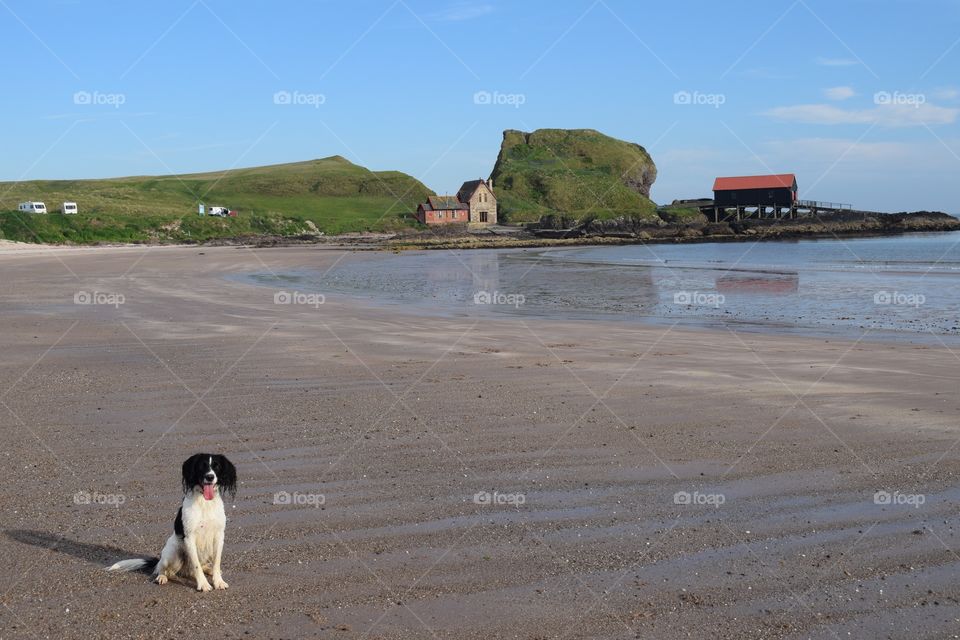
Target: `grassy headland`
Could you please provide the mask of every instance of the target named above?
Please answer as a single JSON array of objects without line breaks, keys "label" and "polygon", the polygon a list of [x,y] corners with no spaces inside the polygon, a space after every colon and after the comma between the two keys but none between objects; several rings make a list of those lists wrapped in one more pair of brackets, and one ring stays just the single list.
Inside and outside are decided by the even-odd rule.
[{"label": "grassy headland", "polygon": [[[409,215],[432,191],[412,177],[396,171],[374,172],[338,156],[312,161],[212,173],[94,180],[40,181],[0,184],[0,239],[31,242],[89,244],[99,242],[185,242],[251,235],[272,235],[289,236],[320,231],[330,234],[358,231],[388,231],[410,225]],[[200,203],[225,206],[240,211],[237,218],[199,217],[196,206]],[[51,213],[43,215],[17,213],[19,201],[42,200]],[[78,201],[80,214],[66,216],[56,213],[63,201]]]}]

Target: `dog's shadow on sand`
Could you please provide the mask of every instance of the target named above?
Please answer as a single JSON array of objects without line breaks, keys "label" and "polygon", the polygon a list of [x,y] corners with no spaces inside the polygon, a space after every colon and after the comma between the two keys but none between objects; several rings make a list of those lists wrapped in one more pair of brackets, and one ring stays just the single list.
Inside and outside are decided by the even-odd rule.
[{"label": "dog's shadow on sand", "polygon": [[[9,539],[22,543],[69,555],[102,567],[106,567],[121,559],[141,556],[117,547],[76,541],[54,534],[40,531],[16,529],[3,532]],[[143,568],[140,573],[149,573],[152,569]]]}]

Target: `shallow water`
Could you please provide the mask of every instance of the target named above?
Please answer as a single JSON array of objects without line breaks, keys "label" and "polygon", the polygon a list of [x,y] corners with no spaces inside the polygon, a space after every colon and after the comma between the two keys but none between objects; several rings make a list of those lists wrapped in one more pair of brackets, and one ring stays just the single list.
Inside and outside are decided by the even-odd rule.
[{"label": "shallow water", "polygon": [[404,306],[425,305],[440,313],[487,313],[568,318],[599,318],[654,323],[678,323],[832,336],[909,337],[935,342],[960,340],[960,232],[859,239],[617,246],[553,249],[413,252],[401,254],[363,254],[341,262],[329,272],[309,271],[280,274],[247,273],[242,279],[281,290],[357,296]]}]

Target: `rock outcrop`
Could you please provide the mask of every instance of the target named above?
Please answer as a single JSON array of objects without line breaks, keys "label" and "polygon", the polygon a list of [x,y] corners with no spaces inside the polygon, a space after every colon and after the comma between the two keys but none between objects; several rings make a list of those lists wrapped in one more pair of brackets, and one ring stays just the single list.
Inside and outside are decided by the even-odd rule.
[{"label": "rock outcrop", "polygon": [[502,217],[511,222],[535,221],[546,215],[559,215],[576,219],[606,219],[615,218],[652,219],[656,217],[656,207],[649,197],[657,172],[654,162],[643,146],[610,137],[593,130],[542,129],[529,133],[513,130],[505,130],[501,149],[492,175]]}]

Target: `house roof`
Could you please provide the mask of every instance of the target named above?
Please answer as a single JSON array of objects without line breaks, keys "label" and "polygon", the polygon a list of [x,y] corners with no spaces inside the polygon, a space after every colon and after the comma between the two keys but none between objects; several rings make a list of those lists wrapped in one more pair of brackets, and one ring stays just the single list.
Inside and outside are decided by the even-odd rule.
[{"label": "house roof", "polygon": [[485,183],[485,181],[481,179],[464,182],[457,194],[457,197],[463,202],[468,202],[480,185]]},{"label": "house roof", "polygon": [[457,196],[447,195],[441,196],[429,196],[426,203],[423,205],[425,210],[429,211],[432,210],[463,210],[468,209],[468,205],[459,201]]},{"label": "house roof", "polygon": [[796,181],[795,174],[788,174],[765,175],[755,176],[717,177],[713,187],[713,191],[721,191],[751,189],[794,188]]}]

